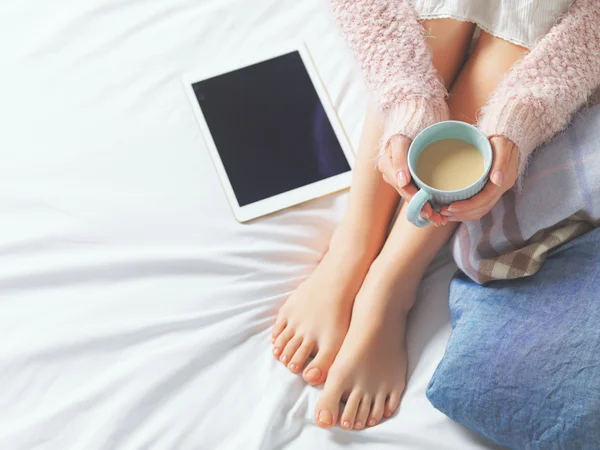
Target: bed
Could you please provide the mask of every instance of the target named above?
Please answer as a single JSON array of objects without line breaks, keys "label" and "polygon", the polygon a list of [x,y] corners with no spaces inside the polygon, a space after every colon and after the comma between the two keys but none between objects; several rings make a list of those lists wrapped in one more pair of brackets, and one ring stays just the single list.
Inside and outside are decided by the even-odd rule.
[{"label": "bed", "polygon": [[320,392],[290,373],[271,356],[269,332],[279,305],[317,264],[345,207],[348,193],[328,196],[242,226],[234,220],[180,82],[180,74],[279,41],[304,39],[345,128],[356,149],[367,97],[355,64],[333,25],[325,0],[87,0],[21,0],[0,3],[0,332],[0,449],[245,449],[254,450],[357,449],[464,450],[497,448],[435,411],[423,395],[429,379],[443,354],[450,330],[446,288],[456,268],[445,250],[429,269],[409,326],[410,381],[399,414],[378,427],[360,432],[319,430],[312,422],[312,410]]}]

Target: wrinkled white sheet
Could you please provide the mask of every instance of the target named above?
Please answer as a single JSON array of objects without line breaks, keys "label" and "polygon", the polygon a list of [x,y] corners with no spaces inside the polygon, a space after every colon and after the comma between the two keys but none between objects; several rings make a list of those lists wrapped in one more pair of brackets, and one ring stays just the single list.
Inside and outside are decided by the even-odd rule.
[{"label": "wrinkled white sheet", "polygon": [[329,196],[246,225],[235,223],[179,80],[181,72],[288,39],[305,39],[352,142],[357,145],[366,98],[358,73],[321,0],[8,0],[0,2],[0,446],[1,450],[25,449],[355,449],[467,450],[493,447],[431,408],[423,393],[441,355],[450,331],[446,292],[454,267],[447,254],[439,258],[426,279],[410,327],[410,383],[399,414],[381,426],[363,432],[323,431],[312,424],[312,410],[320,392],[287,371],[271,357],[269,333],[277,308],[318,262],[344,209],[347,194]]}]

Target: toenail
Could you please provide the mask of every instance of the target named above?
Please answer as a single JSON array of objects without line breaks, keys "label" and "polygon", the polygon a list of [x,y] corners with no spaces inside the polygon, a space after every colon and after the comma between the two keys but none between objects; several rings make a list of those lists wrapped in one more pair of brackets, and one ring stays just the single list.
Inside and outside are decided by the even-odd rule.
[{"label": "toenail", "polygon": [[281,356],[281,361],[285,363],[288,359],[288,356],[284,354],[284,355]]},{"label": "toenail", "polygon": [[331,425],[333,420],[332,419],[331,413],[330,413],[327,411],[321,411],[319,415],[319,421],[323,424],[327,425]]},{"label": "toenail", "polygon": [[318,379],[321,375],[321,370],[317,368],[313,368],[309,370],[306,375],[308,379],[314,380]]},{"label": "toenail", "polygon": [[289,367],[290,370],[295,371],[297,370],[297,365],[295,364],[290,364]]},{"label": "toenail", "polygon": [[376,420],[374,419],[370,419],[368,423],[369,426],[374,426],[376,424]]},{"label": "toenail", "polygon": [[273,350],[273,354],[277,356],[280,353],[281,349],[277,347],[276,346]]},{"label": "toenail", "polygon": [[355,425],[355,428],[359,428],[358,429],[362,428],[362,421],[357,421]]},{"label": "toenail", "polygon": [[350,428],[350,422],[348,421],[344,421],[343,423],[343,427],[346,428]]}]

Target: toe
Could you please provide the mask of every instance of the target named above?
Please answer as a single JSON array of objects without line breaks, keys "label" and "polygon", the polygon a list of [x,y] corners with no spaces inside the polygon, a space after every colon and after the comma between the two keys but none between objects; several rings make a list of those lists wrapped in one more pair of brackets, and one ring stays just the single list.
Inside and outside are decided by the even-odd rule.
[{"label": "toe", "polygon": [[315,412],[315,420],[317,425],[323,428],[331,428],[337,421],[342,394],[341,390],[337,384],[330,383],[330,385],[326,384],[316,405]]},{"label": "toe", "polygon": [[357,391],[353,391],[348,398],[341,417],[340,422],[340,426],[345,429],[352,429],[354,425],[355,419],[360,402],[361,398],[361,394]]},{"label": "toe", "polygon": [[272,341],[274,342],[276,338],[280,335],[287,325],[287,321],[284,316],[281,310],[278,315],[275,323],[272,330]]},{"label": "toe", "polygon": [[391,417],[397,409],[400,403],[401,392],[397,390],[391,392],[385,404],[384,411],[384,416],[387,418]]},{"label": "toe", "polygon": [[367,426],[371,427],[379,424],[383,416],[386,400],[386,394],[380,394],[375,397],[372,408],[367,422]]},{"label": "toe", "polygon": [[320,348],[317,354],[313,360],[306,368],[303,375],[304,380],[311,385],[318,385],[324,382],[327,376],[327,374],[335,358],[338,349],[323,347],[325,348]]},{"label": "toe", "polygon": [[279,335],[273,344],[273,353],[275,357],[279,358],[288,342],[294,335],[294,331],[290,327],[286,327]]},{"label": "toe", "polygon": [[364,395],[360,402],[358,410],[355,421],[354,428],[358,430],[364,428],[367,422],[367,418],[370,412],[371,408],[371,397],[368,395]]},{"label": "toe", "polygon": [[301,336],[296,335],[290,339],[283,350],[279,359],[284,365],[288,365],[298,349],[302,345],[303,340]]},{"label": "toe", "polygon": [[296,373],[303,369],[304,366],[314,347],[314,342],[309,340],[305,339],[292,357],[288,367],[292,372]]}]

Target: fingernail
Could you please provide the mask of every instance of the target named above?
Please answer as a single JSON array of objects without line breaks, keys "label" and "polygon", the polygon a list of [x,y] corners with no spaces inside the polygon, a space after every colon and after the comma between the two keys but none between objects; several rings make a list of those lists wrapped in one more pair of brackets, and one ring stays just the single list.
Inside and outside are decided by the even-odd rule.
[{"label": "fingernail", "polygon": [[292,371],[296,371],[297,369],[297,365],[295,364],[291,364],[290,363],[289,368]]},{"label": "fingernail", "polygon": [[329,412],[325,411],[321,411],[319,415],[319,421],[323,424],[327,425],[331,425],[333,420],[332,417],[332,416]]},{"label": "fingernail", "polygon": [[430,218],[430,214],[424,211],[421,211],[420,216],[424,219],[428,220]]},{"label": "fingernail", "polygon": [[402,187],[406,185],[407,179],[406,175],[404,171],[400,171],[397,176],[398,183],[400,187]]},{"label": "fingernail", "polygon": [[284,355],[281,356],[280,360],[284,363],[288,360],[288,356],[284,354]]},{"label": "fingernail", "polygon": [[343,423],[343,427],[346,428],[350,428],[350,422],[348,421],[344,421]]},{"label": "fingernail", "polygon": [[451,206],[449,207],[448,207],[447,211],[452,213],[457,212],[458,212],[461,210],[455,207]]},{"label": "fingernail", "polygon": [[280,348],[276,347],[273,350],[273,354],[276,356],[278,356],[281,350]]},{"label": "fingernail", "polygon": [[459,221],[455,218],[452,217],[448,219],[448,221],[453,222],[457,222]]},{"label": "fingernail", "polygon": [[501,187],[503,182],[503,173],[498,170],[497,170],[492,173],[491,178],[492,183],[499,187]]},{"label": "fingernail", "polygon": [[362,421],[357,421],[355,425],[355,428],[359,429],[362,428]]},{"label": "fingernail", "polygon": [[452,216],[452,213],[450,212],[443,211],[439,213],[443,216],[450,217]]},{"label": "fingernail", "polygon": [[368,423],[369,426],[374,426],[376,424],[376,420],[374,419],[370,419]]},{"label": "fingernail", "polygon": [[321,375],[321,373],[320,369],[316,368],[313,368],[309,370],[306,375],[308,379],[314,380],[318,379]]}]

